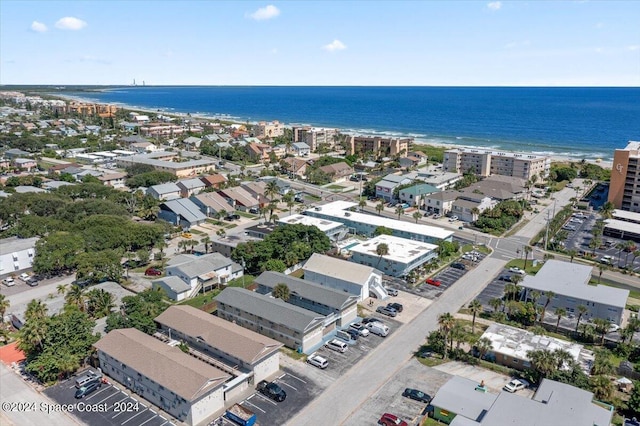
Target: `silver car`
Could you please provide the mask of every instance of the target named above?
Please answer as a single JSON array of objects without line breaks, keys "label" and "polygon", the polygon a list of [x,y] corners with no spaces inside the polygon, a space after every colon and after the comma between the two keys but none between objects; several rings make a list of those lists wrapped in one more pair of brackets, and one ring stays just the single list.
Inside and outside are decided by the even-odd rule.
[{"label": "silver car", "polygon": [[328,365],[328,360],[316,354],[312,354],[307,358],[307,362],[312,365],[316,367],[321,369],[325,369]]}]

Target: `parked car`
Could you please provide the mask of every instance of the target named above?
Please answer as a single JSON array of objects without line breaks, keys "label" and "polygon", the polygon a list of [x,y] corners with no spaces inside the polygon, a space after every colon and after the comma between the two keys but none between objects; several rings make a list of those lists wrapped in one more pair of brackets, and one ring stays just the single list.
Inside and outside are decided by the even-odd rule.
[{"label": "parked car", "polygon": [[350,329],[354,330],[355,331],[361,336],[366,337],[369,335],[369,331],[366,329],[364,324],[362,323],[354,323],[350,325]]},{"label": "parked car", "polygon": [[99,381],[93,381],[77,389],[75,393],[75,398],[77,399],[81,399],[90,394],[101,387],[102,383],[98,380]]},{"label": "parked car", "polygon": [[428,403],[432,400],[431,396],[421,391],[415,389],[407,388],[403,392],[402,396],[407,397],[414,400],[426,403]]},{"label": "parked car", "polygon": [[610,333],[617,332],[620,328],[619,324],[611,323],[608,329],[608,333]]},{"label": "parked car", "polygon": [[259,214],[259,209],[257,208],[250,208],[249,211],[249,213],[254,214]]},{"label": "parked car", "polygon": [[458,217],[454,215],[453,217],[452,215],[449,219],[449,222],[454,222],[458,220]]},{"label": "parked car", "polygon": [[228,214],[224,219],[224,220],[229,221],[238,220],[240,219],[240,215],[238,214]]},{"label": "parked car", "polygon": [[162,275],[162,271],[156,268],[150,267],[145,270],[145,275],[150,276],[158,276]]},{"label": "parked car", "polygon": [[573,225],[570,225],[568,224],[563,226],[563,229],[570,231],[575,231],[576,229],[577,228]]},{"label": "parked car", "polygon": [[26,282],[28,286],[34,287],[38,285],[39,283],[39,281],[33,277],[30,277]]},{"label": "parked car", "polygon": [[399,313],[403,311],[403,305],[399,303],[388,303],[386,308],[390,308],[395,310]]},{"label": "parked car", "polygon": [[30,277],[31,276],[27,273],[21,273],[19,277],[22,281],[26,282]]},{"label": "parked car", "polygon": [[328,363],[327,359],[315,354],[311,354],[311,355],[307,357],[307,362],[312,365],[316,367],[321,369],[325,369],[328,365]]},{"label": "parked car", "polygon": [[394,297],[397,296],[398,296],[398,290],[393,288],[387,287],[385,287],[385,289],[389,295]]},{"label": "parked car", "polygon": [[349,334],[352,340],[357,341],[360,336],[360,332],[351,328],[349,328],[345,330],[344,331]]},{"label": "parked car", "polygon": [[611,265],[613,264],[613,260],[612,256],[608,255],[604,255],[600,260],[600,263],[605,264]]},{"label": "parked car", "polygon": [[458,262],[454,262],[449,266],[455,269],[464,270],[466,270],[466,266],[463,264]]},{"label": "parked car", "polygon": [[382,337],[386,337],[388,335],[389,331],[389,327],[386,325],[380,322],[371,322],[366,324],[366,328],[372,333]]},{"label": "parked car", "polygon": [[506,275],[506,274],[504,275],[500,275],[498,279],[499,281],[512,282],[511,275]]},{"label": "parked car", "polygon": [[273,382],[268,382],[264,380],[258,383],[257,390],[259,392],[271,399],[277,402],[281,402],[285,400],[287,395],[286,393],[280,386]]},{"label": "parked car", "polygon": [[376,312],[392,317],[396,317],[397,316],[397,312],[395,309],[387,307],[388,306],[379,306],[376,310]]},{"label": "parked car", "polygon": [[185,232],[181,234],[182,237],[187,239],[191,239],[192,238],[192,234],[187,232]]},{"label": "parked car", "polygon": [[332,350],[343,353],[346,352],[346,351],[348,347],[346,343],[340,340],[336,339],[332,339],[325,344],[325,347]]},{"label": "parked car", "polygon": [[523,379],[513,379],[507,384],[502,389],[508,392],[514,393],[520,390],[525,389],[529,387],[529,382]]},{"label": "parked car", "polygon": [[369,318],[365,318],[362,320],[362,324],[366,325],[365,326],[369,324],[369,323],[373,323],[378,322],[382,323],[383,322],[379,319],[374,317],[367,317]]},{"label": "parked car", "polygon": [[9,287],[15,286],[15,281],[12,277],[8,277],[3,280],[3,281],[6,286]]},{"label": "parked car", "polygon": [[434,214],[433,217],[434,219],[438,219],[442,217],[442,215],[438,213]]},{"label": "parked car", "polygon": [[427,278],[425,282],[427,284],[429,284],[438,287],[441,285],[441,281],[431,278]]},{"label": "parked car", "polygon": [[395,415],[388,413],[384,413],[378,421],[378,424],[384,426],[408,426],[408,423]]},{"label": "parked car", "polygon": [[509,267],[509,272],[510,272],[524,276],[525,274],[526,276],[526,272],[520,268],[516,267],[511,267],[510,269]]}]

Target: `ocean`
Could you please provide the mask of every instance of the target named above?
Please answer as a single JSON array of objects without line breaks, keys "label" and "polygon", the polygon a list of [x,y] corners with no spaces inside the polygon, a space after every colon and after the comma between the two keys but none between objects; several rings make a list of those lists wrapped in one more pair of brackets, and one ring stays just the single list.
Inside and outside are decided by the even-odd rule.
[{"label": "ocean", "polygon": [[629,140],[640,140],[640,88],[532,88],[474,87],[341,87],[249,86],[130,86],[91,92],[64,93],[73,96],[104,103],[112,103],[173,113],[190,113],[245,122],[278,120],[288,125],[307,124],[319,127],[336,127],[347,133],[416,138],[417,143],[436,143],[519,151],[589,159],[611,159],[616,148],[623,148]]}]

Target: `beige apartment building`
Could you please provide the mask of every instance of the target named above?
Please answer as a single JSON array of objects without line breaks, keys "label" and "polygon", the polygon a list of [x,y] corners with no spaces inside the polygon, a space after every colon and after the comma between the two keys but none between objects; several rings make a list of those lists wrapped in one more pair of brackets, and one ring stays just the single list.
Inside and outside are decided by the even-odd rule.
[{"label": "beige apartment building", "polygon": [[386,138],[370,136],[351,136],[347,138],[350,148],[350,154],[366,154],[368,153],[383,157],[391,157],[397,155],[401,157],[406,157],[413,142],[413,138],[398,139],[400,138]]},{"label": "beige apartment building", "polygon": [[270,122],[262,121],[253,126],[254,137],[261,139],[264,138],[271,138],[285,135],[284,134],[284,124],[276,120]]},{"label": "beige apartment building", "polygon": [[608,201],[614,204],[617,209],[633,212],[640,212],[640,141],[629,141],[628,145],[623,149],[619,149],[615,150],[609,190]]},{"label": "beige apartment building", "polygon": [[308,144],[312,152],[316,151],[320,145],[324,145],[330,148],[334,147],[336,143],[336,138],[339,133],[338,129],[332,128],[317,128],[309,126],[304,126],[300,127],[293,127],[294,142],[304,142]]},{"label": "beige apartment building", "polygon": [[446,150],[444,154],[443,169],[446,172],[463,173],[471,169],[478,176],[500,175],[516,177],[529,180],[535,175],[539,177],[548,175],[550,168],[551,161],[550,157],[546,156],[522,153],[495,151],[483,150],[466,148]]}]

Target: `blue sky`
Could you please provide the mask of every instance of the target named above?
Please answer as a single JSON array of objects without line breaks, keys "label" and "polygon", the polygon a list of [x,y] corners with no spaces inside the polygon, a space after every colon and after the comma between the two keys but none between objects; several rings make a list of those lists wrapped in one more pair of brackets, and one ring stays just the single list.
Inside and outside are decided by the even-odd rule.
[{"label": "blue sky", "polygon": [[218,2],[210,1],[22,1],[0,0],[0,84],[129,84],[135,79],[148,85],[330,85],[521,86],[640,86],[640,2],[588,1],[417,1],[411,2],[357,1]]}]

